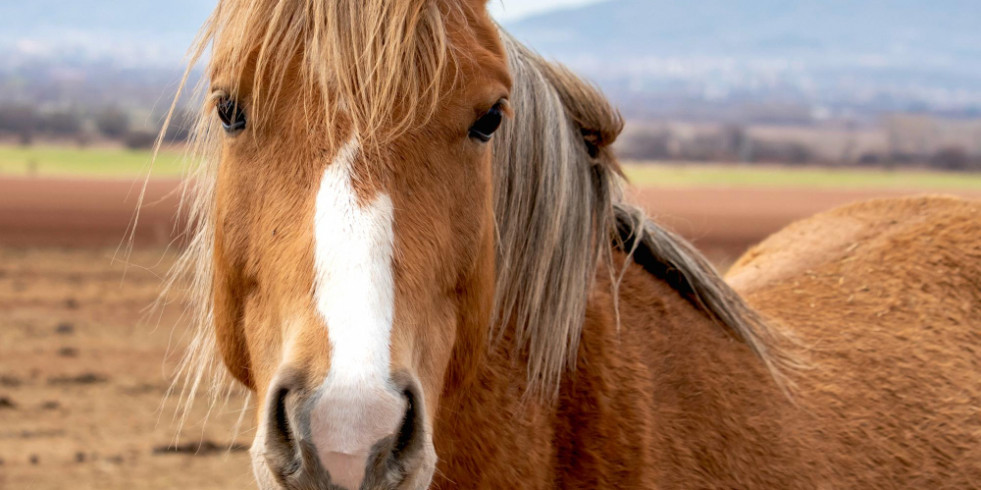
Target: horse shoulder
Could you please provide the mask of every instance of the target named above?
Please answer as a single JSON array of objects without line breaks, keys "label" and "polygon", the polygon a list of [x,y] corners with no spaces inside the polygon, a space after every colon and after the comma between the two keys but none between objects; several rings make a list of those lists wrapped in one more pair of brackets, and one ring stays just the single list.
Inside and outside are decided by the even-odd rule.
[{"label": "horse shoulder", "polygon": [[[737,340],[667,282],[629,261],[619,286],[619,302],[612,300],[610,275],[601,267],[589,305],[576,367],[563,381],[555,430],[558,488],[729,488],[775,485],[782,488],[798,488],[801,484],[801,444],[785,400],[761,362],[746,345]],[[614,270],[619,272],[625,258],[619,253]]]}]

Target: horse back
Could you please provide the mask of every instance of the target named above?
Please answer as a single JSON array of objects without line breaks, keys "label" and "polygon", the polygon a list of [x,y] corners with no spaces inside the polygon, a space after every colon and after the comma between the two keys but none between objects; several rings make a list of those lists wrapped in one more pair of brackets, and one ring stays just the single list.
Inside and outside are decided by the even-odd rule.
[{"label": "horse back", "polygon": [[798,376],[800,414],[809,420],[802,436],[820,453],[838,487],[881,485],[920,488],[935,484],[951,488],[971,488],[981,480],[981,202],[944,197],[917,197],[870,201],[843,207],[794,224],[749,251],[731,270],[726,279],[757,309],[795,338],[809,365]]}]

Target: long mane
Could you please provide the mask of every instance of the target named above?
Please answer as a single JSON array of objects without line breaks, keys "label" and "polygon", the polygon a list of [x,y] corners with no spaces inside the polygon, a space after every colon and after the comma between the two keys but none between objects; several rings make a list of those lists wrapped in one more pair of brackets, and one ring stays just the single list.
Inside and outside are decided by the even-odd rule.
[{"label": "long mane", "polygon": [[[556,395],[562,376],[575,362],[587,304],[598,270],[617,277],[612,258],[618,248],[632,255],[643,267],[666,280],[704,312],[750,346],[775,375],[792,361],[770,347],[777,335],[756,315],[689,244],[647,220],[639,210],[623,201],[621,189],[623,177],[610,148],[623,126],[621,118],[599,92],[565,69],[542,59],[502,31],[514,84],[511,102],[516,116],[496,135],[494,173],[498,257],[494,315],[496,336],[510,325],[528,364],[530,390]],[[285,65],[300,53],[300,81],[316,89],[309,95],[310,112],[322,107],[327,121],[336,109],[323,104],[327,85],[342,92],[361,135],[379,127],[386,102],[401,100],[415,118],[426,116],[439,100],[432,81],[455,75],[445,68],[454,48],[447,43],[441,14],[427,1],[334,0],[330,2],[223,0],[199,37],[195,59],[212,47],[211,69],[240,73],[250,49],[259,51],[259,68],[273,75],[270,80],[252,91],[273,94],[284,81]],[[195,330],[176,377],[186,414],[197,393],[212,380],[212,395],[224,394],[228,376],[221,367],[213,329],[211,256],[214,244],[213,211],[220,131],[206,102],[193,135],[193,161],[197,162],[189,177],[183,202],[189,216],[189,245],[176,266],[167,287],[183,285],[189,289]],[[216,41],[231,36],[227,46]],[[365,45],[364,54],[350,52]],[[364,19],[367,25],[359,25],[351,19]]]},{"label": "long mane", "polygon": [[529,361],[528,376],[532,388],[555,395],[564,372],[574,366],[587,305],[596,274],[605,271],[614,277],[614,289],[619,275],[610,259],[616,249],[626,253],[647,271],[668,282],[677,291],[752,349],[784,387],[786,373],[798,364],[785,351],[776,348],[785,338],[770,327],[720,276],[710,263],[685,240],[647,219],[640,209],[624,201],[622,190],[623,175],[610,147],[623,128],[623,120],[600,92],[563,67],[546,61],[502,30],[514,83],[511,100],[517,117],[498,135],[495,145],[496,216],[499,236],[496,307],[498,326],[512,325]]}]

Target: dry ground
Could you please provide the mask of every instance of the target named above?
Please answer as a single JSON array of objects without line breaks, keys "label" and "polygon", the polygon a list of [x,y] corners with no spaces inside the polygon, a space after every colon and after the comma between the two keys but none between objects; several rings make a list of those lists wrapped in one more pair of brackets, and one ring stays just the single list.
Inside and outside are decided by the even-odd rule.
[{"label": "dry ground", "polygon": [[[174,252],[166,250],[175,200],[172,181],[152,183],[149,201],[157,203],[145,213],[137,238],[138,247],[125,263],[111,260],[132,214],[132,183],[11,180],[0,180],[0,489],[168,489],[253,488],[245,448],[251,439],[252,413],[246,413],[242,432],[233,433],[244,399],[235,395],[227,406],[216,409],[205,426],[206,410],[200,403],[177,442],[184,451],[172,451],[177,426],[172,423],[176,400],[164,401],[171,373],[185,340],[182,336],[179,300],[158,318],[147,318],[144,309],[154,301],[161,285],[160,277],[174,261]],[[635,197],[656,217],[692,239],[723,267],[750,245],[795,219],[854,200],[883,195],[879,192],[728,188],[724,189],[640,190]]]},{"label": "dry ground", "polygon": [[174,452],[176,425],[172,424],[176,399],[164,401],[173,367],[184,340],[178,335],[172,336],[180,307],[167,308],[159,319],[145,316],[144,309],[155,299],[160,287],[159,274],[173,262],[173,255],[156,248],[134,252],[130,266],[112,262],[113,249],[31,249],[0,247],[0,474],[0,489],[172,489],[249,488],[251,479],[246,453],[241,450],[251,437],[248,428],[236,438],[232,431],[244,400],[239,395],[232,398],[228,406],[216,409],[206,427],[201,424],[207,413],[203,405],[193,412],[179,441],[189,453]]}]

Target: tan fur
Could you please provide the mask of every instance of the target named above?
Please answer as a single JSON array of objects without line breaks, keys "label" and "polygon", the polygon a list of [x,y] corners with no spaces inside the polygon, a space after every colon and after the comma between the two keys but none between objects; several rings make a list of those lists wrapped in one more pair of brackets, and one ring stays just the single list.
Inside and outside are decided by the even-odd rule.
[{"label": "tan fur", "polygon": [[795,333],[809,349],[812,368],[800,378],[799,417],[812,413],[813,423],[797,436],[807,436],[837,485],[850,487],[973,488],[981,481],[981,385],[979,348],[981,337],[981,203],[939,196],[874,201],[848,206],[794,224],[747,253],[729,273],[752,304]]},{"label": "tan fur", "polygon": [[[330,367],[327,331],[313,305],[313,211],[318,179],[348,136],[356,136],[366,148],[353,164],[357,196],[365,202],[384,191],[395,208],[395,308],[390,369],[419,381],[425,425],[440,459],[432,488],[965,488],[981,480],[978,346],[981,342],[981,211],[978,204],[948,199],[885,201],[846,208],[794,226],[761,245],[732,269],[733,291],[689,244],[660,228],[621,199],[619,167],[609,147],[623,126],[620,118],[596,90],[499,33],[479,0],[222,0],[197,48],[215,41],[209,93],[233,95],[254,116],[247,131],[233,138],[221,134],[206,103],[196,139],[202,162],[189,189],[192,242],[182,266],[197,297],[197,335],[184,363],[185,395],[192,398],[219,358],[232,376],[255,393],[261,408],[277,376],[291,372],[294,397],[309,397]],[[513,116],[496,136],[493,148],[469,140],[466,128],[501,97],[510,97]],[[327,488],[315,468],[303,467],[302,488]],[[406,468],[406,482],[423,477]]]}]

